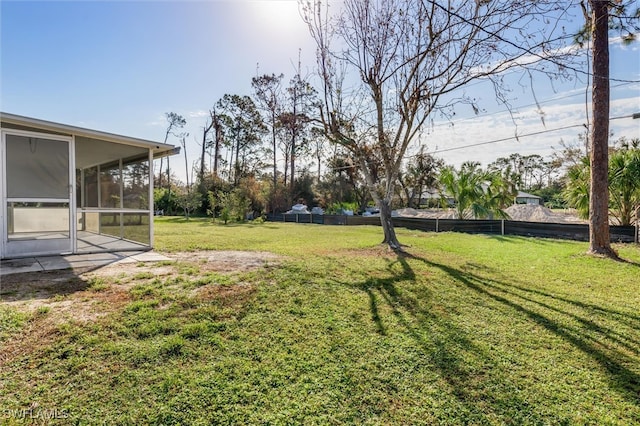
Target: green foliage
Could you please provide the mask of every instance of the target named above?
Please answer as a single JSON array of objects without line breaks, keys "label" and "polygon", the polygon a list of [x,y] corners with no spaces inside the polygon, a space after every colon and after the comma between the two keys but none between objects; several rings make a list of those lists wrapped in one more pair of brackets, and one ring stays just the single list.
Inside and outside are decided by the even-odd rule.
[{"label": "green foliage", "polygon": [[570,168],[567,173],[567,183],[566,188],[563,194],[567,204],[573,208],[575,208],[580,218],[584,219],[588,219],[589,215],[589,194],[590,190],[589,179],[590,175],[589,168],[589,159],[585,157],[580,163]]},{"label": "green foliage", "polygon": [[325,211],[325,214],[344,214],[343,212],[346,210],[350,210],[357,214],[360,205],[356,202],[336,202],[338,203],[333,203],[329,205]]},{"label": "green foliage", "polygon": [[[629,225],[634,222],[636,210],[640,207],[640,148],[623,147],[612,152],[609,158],[609,171],[608,175],[609,183],[610,214],[616,218],[620,225]],[[581,163],[569,169],[567,175],[567,186],[563,194],[568,204],[577,210],[581,218],[585,219],[589,218],[589,184],[590,174],[588,158],[583,158]]]},{"label": "green foliage", "polygon": [[177,203],[176,195],[177,187],[173,186],[171,192],[166,188],[154,188],[154,206],[155,210],[163,210],[165,215],[168,215],[178,210],[179,207]]},{"label": "green foliage", "polygon": [[[344,203],[356,203],[360,206],[365,206],[372,200],[364,181],[364,178],[351,155],[338,149],[334,156],[330,158],[327,165],[329,170],[315,188],[317,201],[317,204],[323,207],[328,208],[335,204]],[[354,211],[358,211],[357,207]]]},{"label": "green foliage", "polygon": [[504,209],[513,203],[516,192],[515,185],[507,179],[509,178],[496,172],[490,173],[483,171],[476,162],[464,162],[459,170],[452,167],[445,167],[441,172],[439,181],[441,186],[442,203],[447,208],[449,202],[447,197],[453,197],[455,208],[458,219],[482,218],[491,217],[495,215],[502,218],[509,218]]},{"label": "green foliage", "polygon": [[219,217],[226,225],[229,221],[237,222],[245,222],[247,213],[250,211],[251,201],[246,195],[242,188],[237,188],[229,192],[218,191],[214,197],[212,193],[210,195],[211,199],[210,204],[220,208]]},{"label": "green foliage", "polygon": [[533,194],[541,197],[545,206],[551,209],[563,209],[567,208],[567,204],[563,194],[564,187],[562,185],[558,180],[551,185],[537,190],[533,190],[532,193]]},{"label": "green foliage", "polygon": [[228,193],[219,192],[217,196],[218,201],[217,204],[221,207],[220,212],[220,219],[224,221],[225,226],[232,217],[233,202],[232,202],[230,194]]},{"label": "green foliage", "polygon": [[181,187],[178,191],[176,198],[176,205],[182,209],[186,218],[189,219],[191,213],[195,211],[201,207],[202,203],[202,199],[201,194],[194,189]]},{"label": "green foliage", "polygon": [[633,223],[635,219],[636,212],[640,207],[640,148],[630,149],[623,148],[613,153],[609,159],[609,180],[610,202],[612,214],[616,217],[620,225],[629,225]]},{"label": "green foliage", "polygon": [[211,217],[212,221],[215,221],[216,215],[216,210],[218,207],[218,197],[216,197],[216,194],[212,191],[208,191],[207,194],[208,205],[209,207],[207,210],[207,215]]},{"label": "green foliage", "polygon": [[410,159],[406,166],[405,170],[400,173],[398,179],[402,189],[401,194],[404,193],[405,203],[406,207],[413,208],[419,208],[419,203],[422,195],[426,189],[435,187],[437,183],[438,171],[444,167],[443,160],[434,158],[432,155],[425,152],[426,146],[422,145],[418,153]]}]

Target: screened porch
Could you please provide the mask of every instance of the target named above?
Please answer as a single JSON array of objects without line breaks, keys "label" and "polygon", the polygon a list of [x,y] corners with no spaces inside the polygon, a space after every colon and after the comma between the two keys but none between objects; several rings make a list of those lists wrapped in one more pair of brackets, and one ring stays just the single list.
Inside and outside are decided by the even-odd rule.
[{"label": "screened porch", "polygon": [[51,254],[110,252],[147,249],[153,244],[153,156],[168,155],[176,151],[173,146],[1,113],[2,141],[0,159],[2,182],[0,193],[2,198],[0,228],[2,236],[1,258]]}]

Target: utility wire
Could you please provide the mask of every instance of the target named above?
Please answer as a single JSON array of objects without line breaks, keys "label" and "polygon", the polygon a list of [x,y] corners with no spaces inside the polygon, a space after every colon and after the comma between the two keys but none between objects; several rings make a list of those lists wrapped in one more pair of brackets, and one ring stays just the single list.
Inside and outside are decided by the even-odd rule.
[{"label": "utility wire", "polygon": [[[543,56],[542,54],[532,51],[528,46],[520,46],[514,42],[507,39],[501,36],[496,32],[487,29],[482,27],[445,6],[440,5],[437,0],[429,0],[427,1],[436,7],[468,24],[489,35],[496,38],[502,42],[507,44],[538,59],[540,61],[547,61],[571,70],[578,73],[593,77],[599,77],[590,72],[558,62],[555,58]],[[618,79],[609,77],[608,80],[611,81],[629,83],[639,83],[640,80],[634,80]]]},{"label": "utility wire", "polygon": [[[585,128],[586,124],[576,124],[552,129],[548,129],[530,133],[512,136],[504,138],[460,146],[432,151],[428,153],[429,155],[474,147],[492,144],[527,137],[574,128]],[[636,118],[640,117],[640,113],[631,114],[622,116],[612,117],[608,120],[615,120],[629,118]],[[332,168],[332,170],[341,170],[350,169],[358,166],[354,164],[352,165]],[[404,156],[407,158],[412,158],[417,156],[418,154]]]},{"label": "utility wire", "polygon": [[[467,148],[485,145],[502,142],[514,139],[518,139],[524,137],[534,136],[546,133],[569,129],[572,128],[581,127],[583,128],[587,126],[584,124],[576,124],[574,125],[566,126],[552,129],[548,129],[540,131],[520,135],[516,135],[504,138],[488,141],[478,143],[455,147],[438,150],[430,152],[430,154],[434,154]],[[609,118],[609,120],[615,120],[629,118],[633,118],[638,114],[631,114],[627,115]]]},{"label": "utility wire", "polygon": [[[504,110],[496,111],[489,113],[475,115],[467,118],[462,118],[457,120],[445,121],[434,123],[434,126],[440,126],[454,124],[467,121],[476,120],[476,119],[501,114],[508,112],[508,110]],[[583,94],[579,92],[566,95],[552,98],[538,102],[539,105],[546,104],[582,95]],[[526,108],[533,107],[538,105],[534,103],[528,104],[511,108],[515,111]],[[636,83],[626,82],[628,83],[622,83],[611,86],[610,89],[613,89],[629,85]]]},{"label": "utility wire", "polygon": [[504,138],[494,140],[471,144],[455,147],[443,149],[438,150],[430,152],[430,154],[435,154],[457,150],[473,147],[491,144],[497,143],[519,138],[533,136],[556,131],[564,130],[572,128],[580,127],[584,128],[585,126],[582,124],[578,124],[574,125],[566,126],[553,129],[548,129],[536,132],[528,133],[529,134],[516,135]]}]

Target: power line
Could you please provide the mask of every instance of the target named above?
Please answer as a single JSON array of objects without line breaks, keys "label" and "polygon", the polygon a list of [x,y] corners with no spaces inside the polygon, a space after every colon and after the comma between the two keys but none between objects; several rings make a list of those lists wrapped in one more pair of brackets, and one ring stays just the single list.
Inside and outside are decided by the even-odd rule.
[{"label": "power line", "polygon": [[[471,144],[455,147],[437,150],[430,152],[430,154],[435,154],[457,150],[473,147],[480,146],[502,142],[510,140],[517,139],[524,137],[534,136],[547,133],[552,132],[574,128],[580,127],[583,128],[587,126],[584,124],[576,124],[552,129],[548,129],[530,133],[520,135],[516,135],[504,138],[488,141]],[[612,117],[608,120],[615,120],[629,118],[634,118],[637,114],[630,114],[622,116]]]},{"label": "power line", "polygon": [[[427,154],[436,154],[474,147],[503,142],[515,139],[517,140],[524,137],[536,136],[542,134],[574,128],[585,128],[586,124],[576,124],[552,129],[548,129],[530,133],[512,136],[504,138],[460,146],[432,151]],[[615,120],[627,118],[640,118],[640,112],[628,115],[615,117],[611,117],[610,120]],[[358,166],[354,164],[354,165],[332,168],[334,170],[340,170],[349,169]],[[407,156],[404,158],[412,158],[417,156],[417,154]]]},{"label": "power line", "polygon": [[[583,95],[582,91],[569,94],[565,95],[551,98],[538,102],[538,104],[535,103],[517,106],[510,109],[516,111],[527,108],[533,107],[574,97]],[[467,121],[475,120],[479,118],[487,117],[495,115],[508,113],[509,109],[503,109],[505,110],[494,111],[494,112],[475,115],[467,118],[462,118],[457,120],[445,121],[434,124],[436,126],[440,126],[454,124]],[[613,89],[629,85],[635,83],[622,83],[611,86],[610,89]]]},{"label": "power line", "polygon": [[624,116],[612,117],[608,120],[615,120],[627,118],[631,118],[635,119],[639,117],[640,115],[640,113],[635,113],[627,115]]},{"label": "power line", "polygon": [[[548,61],[554,64],[588,76],[597,77],[602,80],[601,76],[597,76],[590,72],[559,62],[553,57],[544,56],[543,54],[532,51],[528,46],[521,46],[516,43],[501,36],[496,32],[489,30],[480,26],[474,22],[464,17],[452,10],[441,5],[435,0],[428,0],[432,5],[444,11],[444,12],[456,17],[467,24],[472,26],[485,33],[511,46],[536,58],[541,61]],[[633,80],[619,79],[608,77],[607,80],[612,81],[626,83],[640,83],[640,80]]]},{"label": "power line", "polygon": [[582,124],[578,124],[574,125],[566,126],[553,129],[549,129],[520,135],[516,135],[509,137],[488,141],[455,147],[433,151],[429,154],[435,154],[473,147],[491,144],[497,143],[519,138],[533,136],[556,131],[564,130],[572,128],[580,127],[584,128],[585,126]]}]

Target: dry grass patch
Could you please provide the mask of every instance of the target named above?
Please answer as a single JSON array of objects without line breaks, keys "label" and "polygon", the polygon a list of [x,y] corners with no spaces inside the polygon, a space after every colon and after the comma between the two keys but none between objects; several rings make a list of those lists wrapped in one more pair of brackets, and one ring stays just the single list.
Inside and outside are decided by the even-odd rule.
[{"label": "dry grass patch", "polygon": [[236,272],[245,272],[255,270],[267,265],[278,262],[282,257],[272,253],[266,252],[234,251],[195,251],[191,252],[175,252],[168,255],[180,262],[187,262],[197,264],[201,272],[211,271],[223,273]]},{"label": "dry grass patch", "polygon": [[97,321],[101,318],[120,312],[133,301],[157,297],[163,301],[158,306],[170,306],[172,298],[194,298],[204,301],[213,301],[225,308],[232,308],[241,306],[252,298],[255,291],[254,286],[230,278],[242,273],[253,271],[278,261],[279,256],[264,252],[222,251],[173,252],[169,256],[174,260],[157,263],[115,263],[96,269],[71,269],[45,272],[35,272],[3,276],[0,294],[0,308],[24,318],[23,325],[18,333],[12,333],[0,346],[0,366],[48,346],[60,337],[60,329],[68,324],[83,325]]}]

